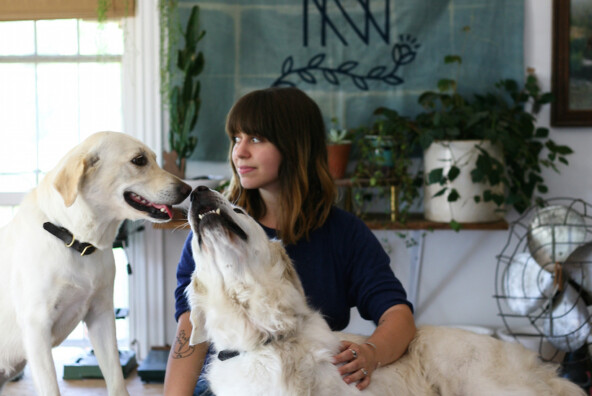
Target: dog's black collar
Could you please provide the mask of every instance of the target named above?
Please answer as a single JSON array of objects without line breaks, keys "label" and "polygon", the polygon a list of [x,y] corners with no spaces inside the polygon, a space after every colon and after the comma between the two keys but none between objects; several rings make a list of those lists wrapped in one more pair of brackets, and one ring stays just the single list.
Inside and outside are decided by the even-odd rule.
[{"label": "dog's black collar", "polygon": [[[232,350],[226,349],[221,351],[220,351],[217,356],[220,361],[224,361],[235,357],[241,354],[240,353],[240,352],[236,350]],[[263,344],[264,346],[270,344],[273,340],[273,338],[269,337]],[[279,337],[282,338],[284,337]]]},{"label": "dog's black collar", "polygon": [[85,242],[80,242],[74,238],[73,234],[64,227],[57,226],[50,222],[43,223],[43,228],[58,238],[65,242],[67,248],[68,247],[77,250],[81,256],[89,255],[93,253],[96,249],[96,247],[89,243]]},{"label": "dog's black collar", "polygon": [[220,361],[224,361],[235,357],[239,355],[240,353],[239,351],[235,350],[223,350],[219,352],[217,356]]}]

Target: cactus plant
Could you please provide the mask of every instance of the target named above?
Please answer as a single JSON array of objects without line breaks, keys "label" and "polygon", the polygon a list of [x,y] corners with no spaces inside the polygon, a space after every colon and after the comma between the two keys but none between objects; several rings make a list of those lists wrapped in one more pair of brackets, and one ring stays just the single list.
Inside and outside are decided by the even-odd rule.
[{"label": "cactus plant", "polygon": [[194,129],[197,122],[201,103],[200,94],[200,81],[196,79],[203,70],[205,62],[202,51],[196,52],[197,45],[206,33],[199,28],[199,7],[193,5],[184,36],[185,46],[177,52],[176,68],[182,72],[183,78],[182,85],[175,85],[170,92],[169,102],[170,118],[169,143],[171,150],[177,152],[177,165],[184,172],[184,159],[191,156],[197,145],[198,138],[194,134]]}]

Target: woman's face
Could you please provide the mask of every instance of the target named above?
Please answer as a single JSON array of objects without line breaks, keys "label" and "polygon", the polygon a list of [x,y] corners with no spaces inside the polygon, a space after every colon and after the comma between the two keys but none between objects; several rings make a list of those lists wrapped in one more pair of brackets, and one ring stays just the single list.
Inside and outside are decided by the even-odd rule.
[{"label": "woman's face", "polygon": [[281,154],[275,145],[265,139],[246,134],[241,132],[233,137],[234,143],[232,151],[232,160],[240,179],[241,186],[246,189],[279,189],[279,169],[282,159]]}]

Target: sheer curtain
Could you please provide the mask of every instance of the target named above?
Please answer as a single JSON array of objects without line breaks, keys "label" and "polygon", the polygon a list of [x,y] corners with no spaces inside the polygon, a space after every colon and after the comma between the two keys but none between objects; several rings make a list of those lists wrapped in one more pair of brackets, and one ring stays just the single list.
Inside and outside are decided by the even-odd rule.
[{"label": "sheer curtain", "polygon": [[[138,0],[135,17],[131,19],[126,27],[126,42],[123,77],[124,83],[124,118],[125,132],[138,138],[154,150],[160,160],[163,147],[161,105],[159,82],[159,46],[158,7],[157,0]],[[166,345],[165,327],[164,264],[164,231],[155,229],[149,222],[131,224],[129,245],[126,249],[133,273],[130,277],[130,339],[139,358],[144,359],[151,347]]]}]

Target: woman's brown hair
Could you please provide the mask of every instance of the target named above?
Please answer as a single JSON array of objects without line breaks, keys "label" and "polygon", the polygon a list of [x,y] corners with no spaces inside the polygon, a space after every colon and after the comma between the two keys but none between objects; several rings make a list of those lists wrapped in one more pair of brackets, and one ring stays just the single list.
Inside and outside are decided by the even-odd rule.
[{"label": "woman's brown hair", "polygon": [[[279,169],[280,191],[279,236],[286,245],[294,243],[304,236],[308,238],[310,232],[325,223],[336,197],[336,187],[328,171],[325,128],[320,109],[315,102],[298,88],[271,88],[250,92],[237,101],[228,114],[226,125],[226,131],[231,141],[230,157],[234,146],[233,137],[242,132],[246,134],[266,139],[277,147],[283,157]],[[231,201],[246,209],[248,213],[256,219],[262,218],[265,214],[266,208],[257,189],[242,189],[235,166],[231,162],[233,175],[227,195]]]}]

